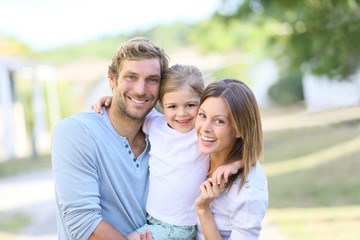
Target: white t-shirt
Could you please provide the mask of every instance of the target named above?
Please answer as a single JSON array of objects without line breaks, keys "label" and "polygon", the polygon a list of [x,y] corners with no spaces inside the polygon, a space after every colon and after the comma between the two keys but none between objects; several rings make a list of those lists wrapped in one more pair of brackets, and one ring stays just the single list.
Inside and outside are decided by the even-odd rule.
[{"label": "white t-shirt", "polygon": [[199,151],[198,143],[195,128],[187,133],[181,133],[169,127],[165,119],[164,115],[157,112],[151,112],[146,118],[143,127],[143,131],[149,135],[149,139],[151,146],[149,164],[150,173],[149,182],[149,190],[146,208],[147,212],[153,217],[167,223],[180,226],[191,225],[196,225],[197,216],[194,206],[195,199],[199,197],[199,187],[206,177],[209,167],[209,161],[207,155],[203,154]]},{"label": "white t-shirt", "polygon": [[[241,180],[240,176],[233,184],[229,192],[226,190],[218,197],[211,202],[210,207],[213,213],[214,218],[220,233],[224,240],[243,240],[258,239],[260,234],[261,226],[261,222],[265,215],[268,204],[268,185],[266,176],[259,162],[257,162],[256,168],[252,167],[250,171],[246,182],[238,194],[238,188]],[[204,236],[198,219],[197,228],[197,235],[196,239],[204,240]]]}]

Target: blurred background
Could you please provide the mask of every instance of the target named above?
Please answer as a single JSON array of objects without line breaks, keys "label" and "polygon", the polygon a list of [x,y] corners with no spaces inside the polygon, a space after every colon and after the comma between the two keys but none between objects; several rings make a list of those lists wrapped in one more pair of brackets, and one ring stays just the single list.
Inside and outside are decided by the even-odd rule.
[{"label": "blurred background", "polygon": [[240,79],[250,86],[256,96],[261,109],[264,134],[264,154],[263,165],[269,181],[269,207],[265,219],[261,239],[359,239],[360,217],[360,96],[360,0],[308,0],[298,1],[276,0],[183,0],[179,2],[160,0],[147,1],[83,0],[72,1],[68,0],[0,0],[0,239],[56,239],[56,228],[50,154],[51,133],[58,120],[80,111],[86,111],[97,98],[111,93],[107,80],[107,69],[113,54],[122,42],[137,36],[144,36],[163,47],[170,57],[170,63],[195,64],[203,73],[207,84],[217,79],[228,77]]}]

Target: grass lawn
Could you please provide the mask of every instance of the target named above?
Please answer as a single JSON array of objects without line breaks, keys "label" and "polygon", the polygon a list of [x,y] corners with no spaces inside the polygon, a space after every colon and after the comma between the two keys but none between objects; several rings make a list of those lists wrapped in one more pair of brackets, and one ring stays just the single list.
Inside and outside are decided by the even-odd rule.
[{"label": "grass lawn", "polygon": [[[290,239],[298,240],[327,239],[346,240],[359,239],[360,213],[360,144],[357,150],[348,153],[342,148],[337,149],[341,154],[337,157],[309,168],[300,168],[290,172],[285,171],[281,174],[268,176],[269,190],[269,209],[267,213],[267,219],[277,226],[281,233]],[[360,136],[359,122],[353,122],[323,127],[276,132],[265,134],[264,155],[264,166],[270,166],[284,161],[309,155],[314,156],[317,151],[323,151],[330,147],[339,146],[343,143]],[[312,160],[316,162],[317,158]]]},{"label": "grass lawn", "polygon": [[0,178],[3,178],[9,176],[15,175],[15,174],[27,172],[40,169],[49,168],[51,167],[51,161],[50,154],[46,154],[48,155],[42,155],[35,157],[16,159],[11,159],[7,161],[3,162],[0,162]]},{"label": "grass lawn", "polygon": [[3,240],[10,240],[17,239],[17,235],[16,234],[31,222],[31,217],[27,215],[20,213],[9,214],[5,213],[1,213],[0,216],[0,239]]}]

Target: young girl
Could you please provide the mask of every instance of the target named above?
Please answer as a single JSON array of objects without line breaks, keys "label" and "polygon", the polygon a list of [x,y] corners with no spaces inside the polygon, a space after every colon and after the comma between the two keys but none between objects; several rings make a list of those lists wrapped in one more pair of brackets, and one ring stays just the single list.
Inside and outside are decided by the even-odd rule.
[{"label": "young girl", "polygon": [[[164,114],[153,111],[146,118],[142,129],[148,135],[151,146],[149,163],[150,169],[149,190],[146,208],[148,214],[147,219],[148,224],[128,235],[128,239],[140,239],[140,233],[149,229],[154,239],[195,239],[196,233],[196,215],[194,203],[199,195],[199,187],[206,178],[209,170],[208,155],[200,153],[195,130],[195,120],[198,114],[200,99],[204,89],[204,83],[201,73],[197,67],[189,65],[177,65],[165,70],[160,86],[159,104]],[[243,166],[241,160],[220,168],[212,174],[214,183],[219,182],[222,176],[227,180],[228,175],[235,173]],[[100,108],[95,107],[99,113]]]},{"label": "young girl", "polygon": [[233,79],[222,79],[214,82],[207,86],[200,101],[200,107],[198,116],[196,120],[196,130],[199,141],[200,151],[210,155],[210,177],[212,176],[211,172],[219,167],[232,162],[238,159],[242,159],[245,168],[230,177],[223,192],[222,186],[212,184],[208,179],[200,186],[201,196],[195,201],[195,206],[198,217],[198,224],[197,239],[230,239],[234,240],[249,239],[258,239],[260,234],[262,220],[268,205],[268,189],[266,176],[258,161],[262,154],[262,129],[259,109],[254,94],[243,82]]}]

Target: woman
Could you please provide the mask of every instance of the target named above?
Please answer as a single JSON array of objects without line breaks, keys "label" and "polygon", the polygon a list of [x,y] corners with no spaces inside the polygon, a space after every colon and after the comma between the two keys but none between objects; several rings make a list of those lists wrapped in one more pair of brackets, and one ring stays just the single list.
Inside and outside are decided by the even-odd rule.
[{"label": "woman", "polygon": [[[200,186],[200,197],[195,200],[195,208],[198,215],[197,234],[197,239],[258,239],[261,228],[261,223],[268,205],[268,193],[266,176],[258,161],[262,154],[262,129],[259,109],[254,94],[243,82],[233,79],[223,79],[214,82],[207,86],[200,101],[200,107],[195,126],[199,142],[199,147],[202,152],[210,155],[209,179]],[[211,180],[212,174],[217,167],[234,161],[243,158],[244,168],[236,174],[231,176],[225,186],[221,185],[213,185]]]}]

